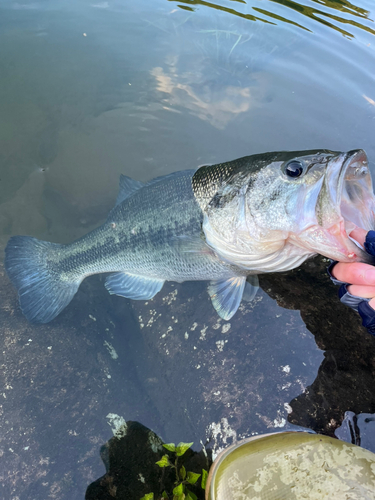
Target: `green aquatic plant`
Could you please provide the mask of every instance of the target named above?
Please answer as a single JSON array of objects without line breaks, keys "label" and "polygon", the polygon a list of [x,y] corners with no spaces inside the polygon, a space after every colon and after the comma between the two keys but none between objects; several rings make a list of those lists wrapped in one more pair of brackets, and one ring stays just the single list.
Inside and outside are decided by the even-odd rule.
[{"label": "green aquatic plant", "polygon": [[[158,461],[155,463],[161,468],[169,467],[175,470],[176,479],[174,483],[173,491],[169,494],[164,490],[161,496],[161,499],[184,500],[197,500],[196,494],[189,490],[189,486],[196,484],[201,476],[201,488],[205,490],[208,473],[204,468],[201,475],[190,471],[186,471],[185,467],[180,464],[179,460],[193,444],[180,442],[177,446],[173,443],[163,444],[163,447],[173,454],[175,455],[171,462],[171,457],[166,454]],[[154,500],[154,493],[148,493],[139,500]]]}]

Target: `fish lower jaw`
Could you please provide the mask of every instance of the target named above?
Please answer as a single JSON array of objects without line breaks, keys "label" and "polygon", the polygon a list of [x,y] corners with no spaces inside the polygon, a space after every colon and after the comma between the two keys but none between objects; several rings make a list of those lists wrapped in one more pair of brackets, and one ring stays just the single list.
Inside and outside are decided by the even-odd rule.
[{"label": "fish lower jaw", "polygon": [[[298,246],[320,254],[331,259],[343,262],[370,262],[370,257],[363,249],[361,242],[357,240],[357,232],[358,228],[352,223],[348,224],[343,219],[325,228],[319,225],[311,226],[300,234],[289,235],[289,240]],[[354,232],[353,236],[350,235]]]},{"label": "fish lower jaw", "polygon": [[359,227],[355,226],[353,230],[348,233],[348,237],[362,250],[364,250],[364,244],[366,237],[368,231]]},{"label": "fish lower jaw", "polygon": [[368,230],[358,226],[353,222],[344,218],[337,223],[333,225],[326,231],[334,238],[337,245],[337,250],[341,253],[342,257],[340,258],[336,258],[336,260],[341,260],[347,262],[355,262],[359,261],[364,262],[370,262],[370,259],[364,248],[364,244]]},{"label": "fish lower jaw", "polygon": [[[335,248],[343,257],[347,262],[355,261],[358,260],[358,255],[363,248],[363,247],[355,238],[350,236],[351,233],[357,229],[358,229],[356,225],[350,221],[342,219],[327,229],[327,232],[333,239],[332,243]],[[356,246],[356,248],[353,248],[353,242]]]}]

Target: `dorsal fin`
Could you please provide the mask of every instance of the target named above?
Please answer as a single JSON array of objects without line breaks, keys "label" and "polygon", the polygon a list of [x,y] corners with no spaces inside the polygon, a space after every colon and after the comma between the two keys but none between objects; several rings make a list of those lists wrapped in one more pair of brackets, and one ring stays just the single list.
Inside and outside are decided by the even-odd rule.
[{"label": "dorsal fin", "polygon": [[120,176],[119,189],[119,193],[116,202],[115,206],[119,205],[123,201],[136,191],[145,186],[144,182],[134,180],[127,176],[121,174]]},{"label": "dorsal fin", "polygon": [[115,207],[121,203],[131,195],[138,190],[146,186],[150,186],[159,182],[162,181],[164,182],[169,179],[188,172],[187,170],[185,171],[180,171],[165,175],[157,177],[147,182],[136,181],[129,177],[125,175],[121,174],[120,176],[119,189],[119,193],[115,205]]}]

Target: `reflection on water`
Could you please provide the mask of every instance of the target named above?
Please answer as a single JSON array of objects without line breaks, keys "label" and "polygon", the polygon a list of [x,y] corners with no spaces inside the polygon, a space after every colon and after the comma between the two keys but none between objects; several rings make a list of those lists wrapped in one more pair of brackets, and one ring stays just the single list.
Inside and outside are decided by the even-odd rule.
[{"label": "reflection on water", "polygon": [[[227,2],[109,1],[32,2],[0,0],[0,244],[2,249],[11,235],[28,234],[50,241],[70,242],[100,224],[114,205],[120,173],[141,181],[207,163],[216,163],[259,152],[323,147],[341,151],[365,147],[374,174],[374,68],[373,4],[365,0],[332,2]],[[235,439],[286,427],[289,422],[332,435],[348,411],[374,413],[374,341],[361,326],[355,313],[338,303],[335,289],[324,275],[325,262],[282,276],[262,276],[263,290],[251,306],[247,303],[227,327],[212,309],[205,284],[169,285],[157,301],[134,303],[107,294],[100,276],[86,279],[71,305],[49,325],[29,325],[21,315],[15,293],[0,267],[2,397],[0,405],[1,442],[0,498],[81,500],[88,485],[105,473],[97,451],[111,436],[106,417],[110,414],[143,423],[167,441],[204,441],[209,435],[216,450]]]},{"label": "reflection on water", "polygon": [[[247,112],[260,101],[261,88],[260,81],[256,82],[256,75],[253,77],[256,84],[253,88],[238,86],[224,85],[213,90],[207,83],[203,85],[185,83],[191,81],[191,73],[179,75],[176,68],[177,60],[166,61],[168,73],[165,73],[164,69],[160,67],[151,69],[151,75],[154,76],[157,83],[157,90],[169,95],[165,98],[166,109],[174,111],[176,107],[183,106],[193,114],[202,120],[207,120],[212,125],[220,129],[224,129],[227,125],[236,115]],[[258,79],[261,80],[261,74]]]},{"label": "reflection on water", "polygon": [[335,436],[342,440],[352,443],[375,452],[375,414],[365,413],[357,415],[351,411],[347,411],[341,426],[335,432]]},{"label": "reflection on water", "polygon": [[[328,21],[324,18],[346,25],[348,25],[365,30],[372,34],[375,34],[375,30],[365,25],[354,20],[332,14],[329,12],[320,10],[291,1],[275,0],[269,0],[271,1],[286,6],[303,15],[311,18],[314,20],[338,31],[345,36],[350,37],[354,37],[354,35],[339,26],[333,22]],[[354,6],[348,2],[333,2],[331,1],[323,2],[316,0],[312,0],[320,5],[324,4],[326,7],[356,16],[364,18],[372,22],[373,20],[368,18],[369,12]]]},{"label": "reflection on water", "polygon": [[[320,7],[325,6],[327,10],[318,9],[311,5],[306,5],[290,0],[268,0],[283,7],[279,12],[285,12],[284,7],[291,9],[296,13],[307,17],[339,32],[346,37],[353,38],[354,34],[341,27],[340,24],[347,25],[364,30],[375,35],[375,30],[369,26],[354,19],[336,15],[331,12],[337,10],[352,17],[359,17],[367,21],[374,22],[369,16],[370,12],[364,9],[344,0],[339,2],[330,0],[312,0],[308,3],[317,3]],[[265,18],[246,13],[218,4],[201,0],[167,0],[170,1],[178,1],[178,7],[187,9],[194,11],[194,6],[200,6],[212,8],[252,21],[259,21],[270,24],[277,24],[276,21],[280,21],[284,23],[291,24],[308,31],[314,31],[300,23],[280,15],[276,12],[256,6],[257,2],[255,0],[255,6],[251,6],[250,9],[266,16]],[[246,5],[245,10],[248,10],[247,4],[251,2],[239,2]],[[274,23],[266,18],[275,19]],[[296,17],[299,21],[299,16]]]}]

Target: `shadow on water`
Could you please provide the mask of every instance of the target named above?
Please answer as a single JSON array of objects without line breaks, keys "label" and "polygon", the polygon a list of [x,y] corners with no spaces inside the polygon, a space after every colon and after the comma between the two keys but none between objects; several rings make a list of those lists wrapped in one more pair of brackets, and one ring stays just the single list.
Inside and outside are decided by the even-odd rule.
[{"label": "shadow on water", "polygon": [[[344,36],[353,39],[355,35],[339,25],[346,25],[366,31],[371,34],[375,34],[375,30],[369,26],[354,19],[336,15],[330,11],[337,11],[355,18],[358,17],[367,21],[374,22],[369,18],[370,12],[347,1],[338,1],[326,0],[327,1],[314,0],[310,1],[316,3],[321,7],[326,7],[327,10],[318,9],[311,5],[306,5],[290,0],[268,0],[271,2],[286,8],[290,9],[299,15],[307,17],[314,21],[339,32]],[[276,21],[293,25],[308,31],[313,31],[313,30],[299,23],[272,11],[254,6],[249,7],[254,11],[267,17],[260,17],[215,3],[202,0],[167,0],[169,1],[178,2],[178,8],[189,10],[194,12],[195,8],[200,6],[211,8],[231,14],[250,21],[258,21],[269,24],[277,24]],[[247,5],[248,2],[236,0],[240,3]]]}]

